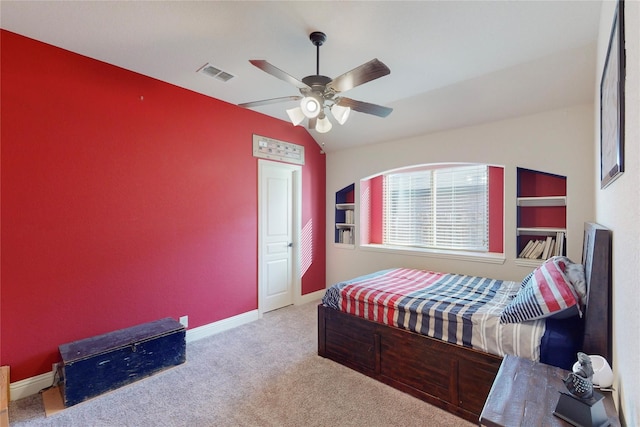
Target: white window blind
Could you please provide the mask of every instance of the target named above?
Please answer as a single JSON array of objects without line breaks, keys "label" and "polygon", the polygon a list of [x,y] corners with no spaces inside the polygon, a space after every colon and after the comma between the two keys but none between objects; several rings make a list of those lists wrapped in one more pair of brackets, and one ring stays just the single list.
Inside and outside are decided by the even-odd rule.
[{"label": "white window blind", "polygon": [[484,165],[466,165],[389,174],[384,176],[383,198],[383,244],[453,250],[488,251],[488,167]]}]

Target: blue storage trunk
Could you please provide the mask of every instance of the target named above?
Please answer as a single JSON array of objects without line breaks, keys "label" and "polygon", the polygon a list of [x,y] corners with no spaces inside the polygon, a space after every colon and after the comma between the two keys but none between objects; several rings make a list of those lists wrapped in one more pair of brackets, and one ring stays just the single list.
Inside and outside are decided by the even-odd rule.
[{"label": "blue storage trunk", "polygon": [[65,406],[71,406],[93,397],[149,376],[167,368],[184,363],[186,359],[185,327],[171,317],[155,321],[58,346],[62,362],[59,368],[62,395]]}]

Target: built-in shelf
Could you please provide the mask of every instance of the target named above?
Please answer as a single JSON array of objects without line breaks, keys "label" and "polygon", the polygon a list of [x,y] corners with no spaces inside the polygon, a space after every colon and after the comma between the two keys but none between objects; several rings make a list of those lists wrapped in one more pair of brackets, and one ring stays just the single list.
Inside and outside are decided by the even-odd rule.
[{"label": "built-in shelf", "polygon": [[533,236],[545,236],[554,235],[560,232],[566,232],[566,228],[555,228],[539,227],[531,228],[523,227],[519,227],[515,230],[518,236],[522,235]]},{"label": "built-in shelf", "polygon": [[[517,208],[516,249],[517,247],[516,260],[517,265],[534,266],[540,264],[543,260],[555,255],[566,255],[566,208],[567,204],[566,185],[566,177],[549,173],[521,168],[518,168],[517,173],[518,183],[516,204]],[[531,242],[538,244],[537,252],[540,252],[540,244],[543,252],[532,255],[525,250],[533,247]]]},{"label": "built-in shelf", "polygon": [[355,203],[336,203],[336,209],[341,210],[354,210],[355,208]]},{"label": "built-in shelf", "polygon": [[335,236],[334,243],[339,246],[351,248],[355,247],[356,230],[354,194],[355,184],[350,185],[336,192],[335,215]]},{"label": "built-in shelf", "polygon": [[351,223],[336,223],[336,227],[340,229],[340,228],[344,229],[347,228],[351,228],[355,227],[355,224]]},{"label": "built-in shelf", "polygon": [[553,206],[566,206],[566,196],[549,196],[545,197],[517,197],[517,206],[528,207]]}]

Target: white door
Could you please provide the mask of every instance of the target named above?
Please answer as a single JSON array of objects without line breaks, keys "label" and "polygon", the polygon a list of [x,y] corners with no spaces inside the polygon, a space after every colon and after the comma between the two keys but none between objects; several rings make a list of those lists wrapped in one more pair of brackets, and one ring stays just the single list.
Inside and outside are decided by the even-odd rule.
[{"label": "white door", "polygon": [[294,230],[295,222],[295,210],[294,196],[296,171],[301,170],[297,166],[274,162],[259,160],[259,295],[259,309],[260,313],[271,311],[294,303],[295,263],[294,239],[296,235]]}]

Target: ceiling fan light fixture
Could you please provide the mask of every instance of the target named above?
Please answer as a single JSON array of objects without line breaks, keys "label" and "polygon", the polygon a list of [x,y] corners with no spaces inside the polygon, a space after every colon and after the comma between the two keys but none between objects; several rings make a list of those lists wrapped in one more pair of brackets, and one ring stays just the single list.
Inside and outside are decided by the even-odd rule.
[{"label": "ceiling fan light fixture", "polygon": [[308,118],[313,118],[317,117],[320,113],[322,103],[316,97],[312,96],[306,96],[301,100],[300,107],[303,114]]},{"label": "ceiling fan light fixture", "polygon": [[296,126],[300,125],[306,117],[300,107],[294,107],[296,108],[287,109],[286,111],[293,125]]},{"label": "ceiling fan light fixture", "polygon": [[333,116],[340,125],[342,125],[346,122],[349,117],[351,109],[352,108],[348,107],[341,106],[336,103],[330,109]]},{"label": "ceiling fan light fixture", "polygon": [[322,114],[320,118],[317,121],[315,129],[317,131],[320,133],[326,133],[330,131],[332,127],[332,125],[330,121],[326,116],[325,114]]}]

